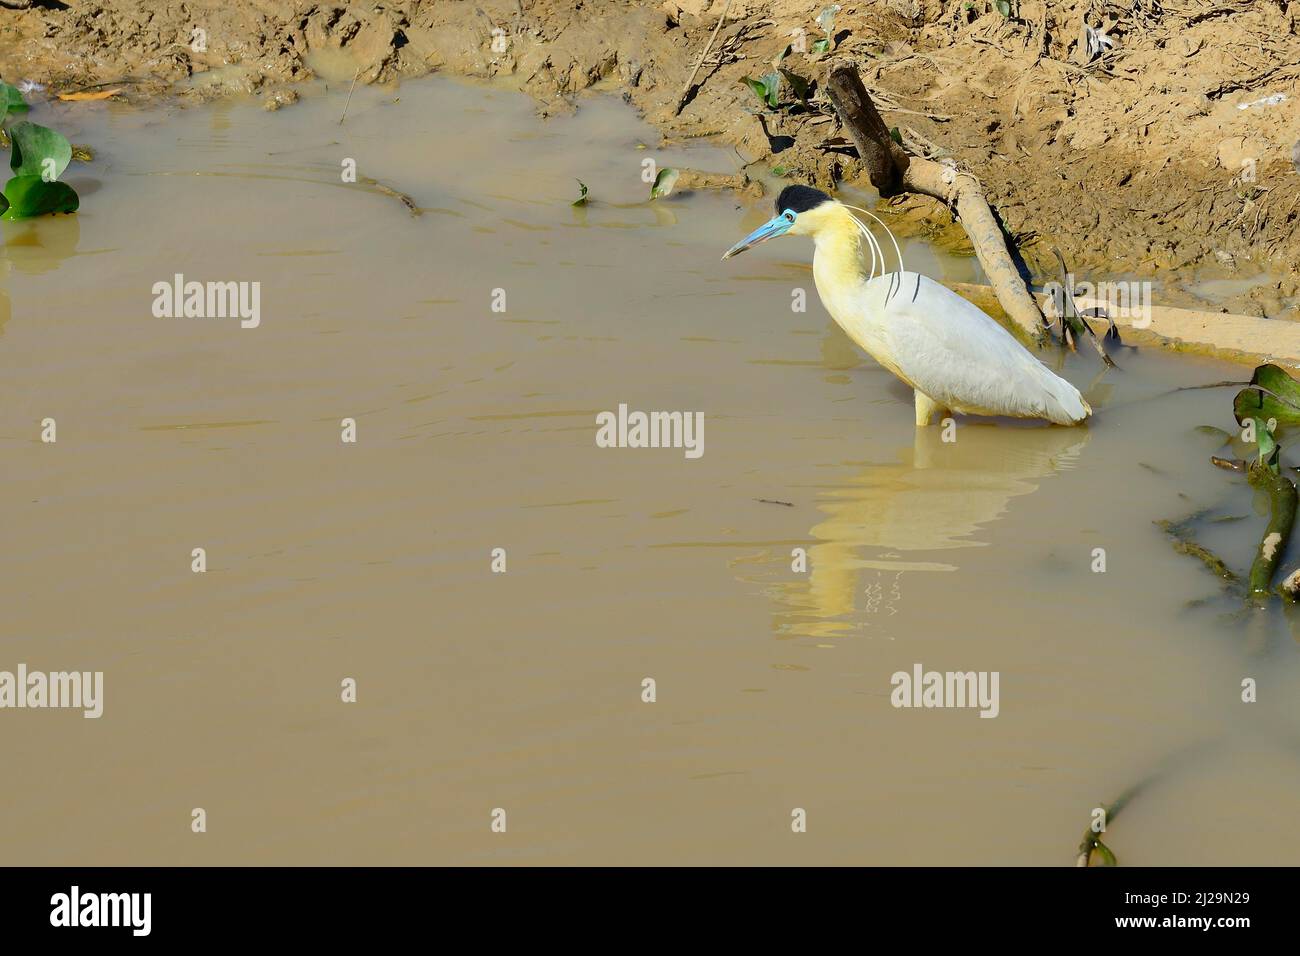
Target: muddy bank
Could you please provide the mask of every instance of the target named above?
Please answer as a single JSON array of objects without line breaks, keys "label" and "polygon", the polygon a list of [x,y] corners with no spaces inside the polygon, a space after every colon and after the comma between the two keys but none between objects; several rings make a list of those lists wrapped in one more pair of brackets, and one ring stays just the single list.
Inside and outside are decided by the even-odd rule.
[{"label": "muddy bank", "polygon": [[[293,98],[290,85],[315,76],[322,60],[355,72],[360,83],[387,83],[437,70],[509,80],[536,97],[545,112],[569,109],[572,95],[595,86],[618,91],[671,137],[716,136],[737,146],[744,160],[794,180],[829,185],[858,176],[857,162],[816,86],[830,52],[856,59],[886,118],[913,152],[954,163],[976,174],[1034,271],[1051,273],[1050,246],[1059,245],[1078,273],[1151,277],[1166,283],[1161,299],[1182,304],[1211,301],[1204,280],[1264,278],[1247,288],[1215,291],[1215,309],[1297,319],[1295,262],[1300,255],[1300,175],[1293,152],[1300,137],[1300,1],[1135,3],[901,0],[841,4],[827,34],[816,18],[824,4],[778,0],[488,0],[475,4],[404,0],[361,6],[267,0],[213,0],[145,12],[132,0],[91,0],[60,8],[1,9],[0,75],[45,83],[52,92],[120,82],[129,98],[175,93],[202,99],[234,90],[258,94],[273,108]],[[900,202],[899,220],[961,241],[944,208],[929,199]],[[788,45],[775,109],[764,103],[744,81],[766,75]],[[707,44],[710,50],[689,90],[684,88]]]}]

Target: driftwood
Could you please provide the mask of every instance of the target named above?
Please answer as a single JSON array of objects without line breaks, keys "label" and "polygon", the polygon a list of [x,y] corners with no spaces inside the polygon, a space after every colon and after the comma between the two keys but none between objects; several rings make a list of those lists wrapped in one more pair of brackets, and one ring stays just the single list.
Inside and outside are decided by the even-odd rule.
[{"label": "driftwood", "polygon": [[1040,344],[1046,340],[1045,319],[1011,259],[999,225],[975,177],[939,163],[909,155],[894,141],[863,85],[856,66],[843,60],[831,64],[825,84],[830,100],[855,145],[874,186],[885,198],[905,191],[924,194],[939,199],[955,210],[997,297],[1007,315]]}]

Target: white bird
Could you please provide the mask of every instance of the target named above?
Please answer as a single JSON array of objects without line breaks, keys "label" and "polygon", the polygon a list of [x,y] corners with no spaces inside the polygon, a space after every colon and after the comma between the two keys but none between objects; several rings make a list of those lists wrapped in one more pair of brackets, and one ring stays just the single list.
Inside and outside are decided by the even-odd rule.
[{"label": "white bird", "polygon": [[[804,186],[788,186],[775,201],[778,215],[724,253],[723,260],[766,240],[785,234],[812,237],[816,245],[812,272],[822,304],[847,335],[879,363],[915,390],[915,425],[925,426],[948,412],[1041,419],[1064,425],[1079,424],[1093,412],[1075,387],[1049,370],[1002,326],[976,306],[930,278],[905,270],[897,241],[892,242],[899,261],[899,271],[886,274],[883,250],[868,228],[844,205],[823,192]],[[868,267],[863,252],[864,243],[871,259]]]}]

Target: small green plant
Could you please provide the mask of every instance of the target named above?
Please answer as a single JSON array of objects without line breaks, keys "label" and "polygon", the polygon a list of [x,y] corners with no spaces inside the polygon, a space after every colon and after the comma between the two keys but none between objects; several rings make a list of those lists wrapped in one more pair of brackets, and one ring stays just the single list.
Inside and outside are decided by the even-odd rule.
[{"label": "small green plant", "polygon": [[779,102],[779,93],[781,82],[781,73],[774,70],[756,80],[747,76],[742,80],[769,109],[776,109]]},{"label": "small green plant", "polygon": [[[58,180],[73,157],[74,151],[68,140],[56,131],[25,120],[6,127],[11,154],[10,165],[13,175],[0,194],[0,220],[17,220],[49,214],[76,212],[80,200],[72,187]],[[25,112],[28,108],[18,89],[0,80],[0,121],[5,121],[10,113]]]},{"label": "small green plant", "polygon": [[580,194],[578,198],[571,203],[572,206],[577,207],[585,206],[588,199],[588,187],[580,180],[576,180],[580,188]]}]

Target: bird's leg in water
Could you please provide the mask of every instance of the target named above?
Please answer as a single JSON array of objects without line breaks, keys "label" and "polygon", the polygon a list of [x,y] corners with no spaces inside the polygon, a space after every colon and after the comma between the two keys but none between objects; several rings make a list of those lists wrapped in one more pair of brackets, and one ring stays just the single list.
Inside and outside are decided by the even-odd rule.
[{"label": "bird's leg in water", "polygon": [[936,416],[941,418],[948,410],[920,391],[915,389],[915,422],[917,427],[929,426],[934,420]]}]

